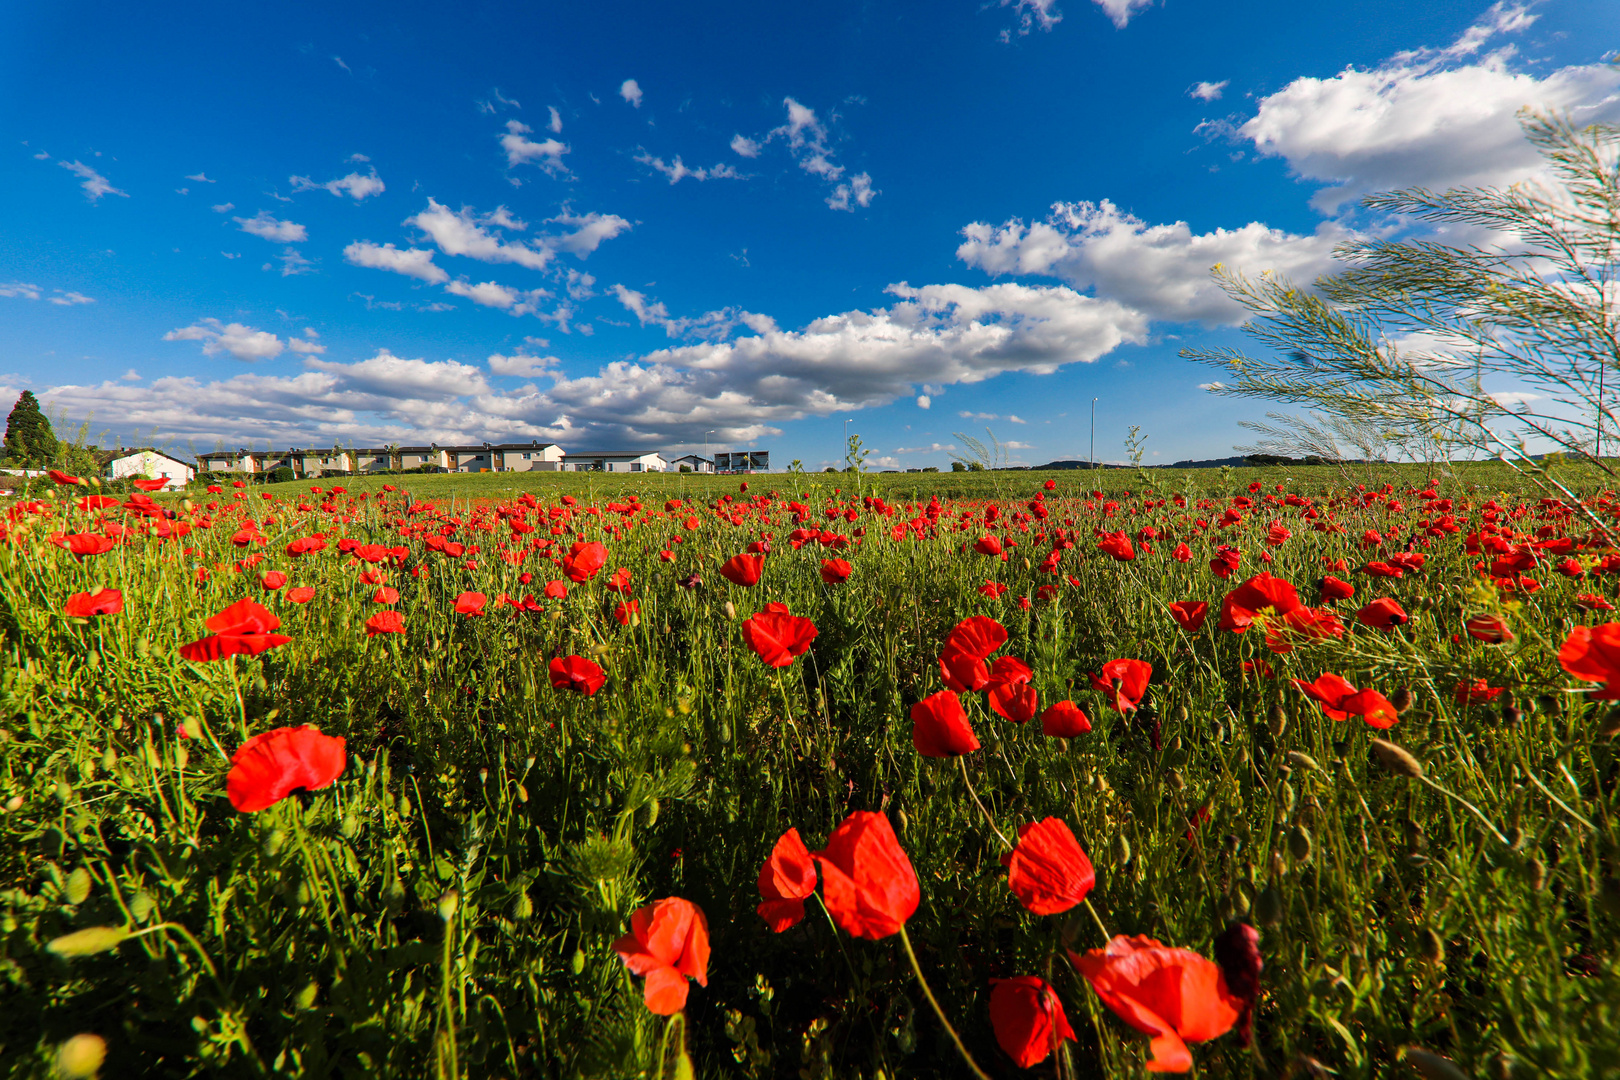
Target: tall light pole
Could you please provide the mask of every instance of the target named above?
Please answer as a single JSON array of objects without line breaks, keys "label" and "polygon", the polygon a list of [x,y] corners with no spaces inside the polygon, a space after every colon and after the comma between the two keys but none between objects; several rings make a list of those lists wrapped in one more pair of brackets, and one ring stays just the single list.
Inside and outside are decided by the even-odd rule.
[{"label": "tall light pole", "polygon": [[715,429],[711,429],[705,432],[705,446],[704,455],[705,459],[708,459],[712,472],[714,468],[712,459],[709,454],[708,447],[708,436],[715,433]]},{"label": "tall light pole", "polygon": [[1090,469],[1095,471],[1095,408],[1098,398],[1094,397],[1092,402],[1091,411],[1091,440],[1090,463]]},{"label": "tall light pole", "polygon": [[854,418],[847,418],[844,422],[844,444],[846,448],[846,455],[847,457],[848,445],[848,425],[852,420]]}]

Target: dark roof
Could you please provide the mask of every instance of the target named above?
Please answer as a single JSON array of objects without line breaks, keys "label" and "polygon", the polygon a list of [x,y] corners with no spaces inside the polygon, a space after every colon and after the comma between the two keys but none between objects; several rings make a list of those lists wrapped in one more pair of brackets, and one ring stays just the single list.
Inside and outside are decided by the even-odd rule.
[{"label": "dark roof", "polygon": [[650,449],[642,450],[583,450],[567,451],[565,456],[580,458],[636,457],[654,454],[662,456],[662,451]]}]

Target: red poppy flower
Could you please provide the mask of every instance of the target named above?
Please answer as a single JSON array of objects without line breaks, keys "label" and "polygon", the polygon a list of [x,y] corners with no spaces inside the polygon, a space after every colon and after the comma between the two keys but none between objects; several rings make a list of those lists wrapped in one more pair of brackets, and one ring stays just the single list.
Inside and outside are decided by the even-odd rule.
[{"label": "red poppy flower", "polygon": [[291,557],[296,558],[306,553],[321,551],[328,545],[323,538],[315,537],[303,537],[295,540],[286,545],[285,552]]},{"label": "red poppy flower", "polygon": [[238,654],[256,655],[291,641],[290,637],[273,633],[280,625],[280,619],[255,601],[244,599],[207,620],[204,625],[214,634],[186,644],[179,650],[182,658],[196,662],[207,662]]},{"label": "red poppy flower", "polygon": [[86,483],[82,478],[71,475],[56,469],[49,469],[48,474],[53,481],[58,485],[69,486],[82,485]]},{"label": "red poppy flower", "polygon": [[1483,614],[1470,617],[1465,623],[1465,628],[1469,636],[1489,644],[1499,644],[1513,641],[1515,637],[1502,617],[1490,614]]},{"label": "red poppy flower", "polygon": [[606,565],[608,555],[607,550],[600,542],[582,542],[574,543],[563,561],[563,569],[568,578],[577,583],[582,583],[590,579]]},{"label": "red poppy flower", "polygon": [[1395,599],[1385,597],[1373,600],[1357,612],[1357,619],[1363,624],[1376,629],[1388,631],[1411,620]]},{"label": "red poppy flower", "polygon": [[1056,486],[1056,481],[1053,479],[1048,479],[1043,483],[1044,490],[1049,491],[1055,490]]},{"label": "red poppy flower", "polygon": [[1034,915],[1050,915],[1069,910],[1083,900],[1095,884],[1094,868],[1067,825],[1057,817],[1048,817],[1042,821],[1022,826],[1019,831],[1019,842],[1011,853],[1002,857],[1002,864],[1008,868],[1008,884],[1022,905]]},{"label": "red poppy flower", "polygon": [[1136,709],[1147,690],[1152,669],[1149,663],[1135,659],[1116,659],[1105,664],[1100,673],[1091,677],[1094,689],[1109,696],[1114,708],[1123,714],[1129,709]]},{"label": "red poppy flower", "polygon": [[1003,551],[1001,542],[998,537],[991,535],[986,535],[974,543],[974,550],[983,555],[1000,556]]},{"label": "red poppy flower", "polygon": [[1124,531],[1106,533],[1099,541],[1098,547],[1104,552],[1119,561],[1129,561],[1135,559],[1136,553],[1129,537]]},{"label": "red poppy flower", "polygon": [[83,592],[71,595],[64,605],[63,612],[67,617],[81,618],[120,613],[123,609],[123,596],[121,590],[104,588],[95,593]]},{"label": "red poppy flower", "polygon": [[314,791],[330,785],[344,772],[346,765],[346,739],[326,736],[311,726],[277,728],[250,738],[234,754],[226,782],[227,797],[238,812],[256,812],[273,805],[299,789]]},{"label": "red poppy flower", "polygon": [[790,828],[777,842],[759,874],[757,884],[764,901],[755,909],[775,933],[782,933],[805,918],[804,900],[815,892],[817,874],[812,857],[796,828]]},{"label": "red poppy flower", "polygon": [[1041,714],[1041,719],[1043,734],[1050,737],[1069,738],[1091,730],[1090,718],[1069,699],[1055,703]]},{"label": "red poppy flower", "polygon": [[985,616],[974,616],[960,622],[946,637],[944,652],[959,652],[981,659],[986,659],[1004,644],[1008,636],[1006,629],[995,619]]},{"label": "red poppy flower", "polygon": [[566,584],[560,580],[554,580],[547,583],[543,591],[543,595],[548,599],[562,599],[566,598],[568,590]]},{"label": "red poppy flower", "polygon": [[958,696],[950,691],[941,691],[918,702],[911,707],[910,714],[913,724],[913,743],[918,753],[926,757],[953,757],[979,749],[980,744],[972,730]]},{"label": "red poppy flower", "polygon": [[313,599],[316,593],[315,587],[294,587],[285,594],[287,600],[293,603],[300,604],[306,603]]},{"label": "red poppy flower", "polygon": [[406,633],[402,614],[396,610],[391,609],[378,612],[366,620],[365,627],[368,638],[387,633],[396,633],[401,634]]},{"label": "red poppy flower", "polygon": [[1196,601],[1171,602],[1168,606],[1171,616],[1183,630],[1190,633],[1200,631],[1206,620],[1209,608],[1208,602]]},{"label": "red poppy flower", "polygon": [[1047,1059],[1062,1040],[1074,1040],[1075,1036],[1055,991],[1037,976],[1019,976],[1005,979],[993,979],[989,1008],[993,1028],[998,1043],[1020,1068],[1029,1069]]},{"label": "red poppy flower", "polygon": [[639,909],[631,915],[630,932],[616,941],[613,947],[632,973],[644,976],[644,1001],[649,1011],[658,1015],[670,1015],[684,1008],[688,993],[688,979],[695,979],[700,985],[707,986],[707,969],[710,951],[706,918],[700,908],[685,899],[671,897]]},{"label": "red poppy flower", "polygon": [[790,615],[787,605],[779,603],[769,603],[764,610],[743,621],[742,630],[745,643],[770,667],[787,667],[798,656],[803,654],[817,635],[817,629],[809,618]]},{"label": "red poppy flower", "polygon": [[134,487],[143,492],[151,492],[161,490],[167,487],[170,481],[165,477],[152,479],[136,478],[132,481]]},{"label": "red poppy flower", "polygon": [[261,587],[268,591],[275,591],[280,589],[286,584],[287,575],[281,571],[265,571],[261,576],[260,581]]},{"label": "red poppy flower", "polygon": [[484,593],[468,591],[460,594],[456,599],[454,609],[457,613],[469,617],[484,616],[486,612],[487,597]]},{"label": "red poppy flower", "polygon": [[1276,578],[1267,572],[1261,572],[1228,593],[1223,600],[1219,629],[1243,634],[1259,614],[1283,616],[1300,609],[1302,605],[1293,586],[1285,580]]},{"label": "red poppy flower", "polygon": [[629,600],[616,605],[614,609],[614,618],[622,626],[639,625],[640,617],[639,600]]},{"label": "red poppy flower", "polygon": [[824,901],[835,923],[853,936],[876,940],[898,933],[920,902],[920,892],[915,872],[884,814],[857,810],[836,828],[830,837],[824,850],[813,854],[821,870]]},{"label": "red poppy flower", "polygon": [[1193,556],[1190,547],[1184,542],[1179,542],[1172,551],[1171,556],[1175,561],[1183,563],[1190,562]]},{"label": "red poppy flower", "polygon": [[613,573],[608,580],[607,587],[608,591],[618,594],[628,596],[631,588],[632,572],[625,568],[620,568]]},{"label": "red poppy flower", "polygon": [[1241,553],[1227,545],[1221,545],[1217,550],[1215,557],[1210,560],[1208,565],[1217,576],[1223,579],[1229,578],[1241,563]]},{"label": "red poppy flower", "polygon": [[1355,590],[1353,585],[1335,577],[1325,575],[1319,586],[1319,603],[1327,603],[1350,598],[1354,595]]},{"label": "red poppy flower", "polygon": [[988,684],[990,677],[988,668],[983,659],[958,651],[948,651],[938,659],[942,679],[950,690],[957,693],[974,692],[984,688]]},{"label": "red poppy flower", "polygon": [[1558,654],[1560,666],[1567,672],[1582,680],[1601,683],[1601,687],[1588,696],[1595,700],[1620,700],[1620,623],[1608,623],[1593,627],[1576,627],[1563,643]]},{"label": "red poppy flower", "polygon": [[757,584],[762,574],[765,559],[762,555],[744,553],[732,557],[720,566],[719,571],[722,577],[741,587],[751,587]]},{"label": "red poppy flower", "polygon": [[555,689],[574,691],[592,697],[606,681],[603,669],[591,660],[577,655],[571,655],[566,657],[553,658],[547,666],[551,684]]},{"label": "red poppy flower", "polygon": [[998,657],[990,669],[987,687],[989,704],[993,711],[1005,718],[1021,724],[1033,719],[1038,709],[1037,693],[1031,684],[1033,671],[1020,660],[1009,656]]},{"label": "red poppy flower", "polygon": [[1082,955],[1070,953],[1071,960],[1109,1009],[1132,1027],[1152,1036],[1149,1072],[1186,1072],[1192,1068],[1192,1059],[1186,1043],[1207,1041],[1230,1031],[1242,1011],[1242,1003],[1231,994],[1218,965],[1192,951],[1164,946],[1150,937],[1114,937],[1104,949],[1093,949]]},{"label": "red poppy flower", "polygon": [[394,588],[387,586],[381,586],[371,597],[372,602],[381,605],[387,605],[395,603],[399,600],[399,592]]},{"label": "red poppy flower", "polygon": [[1319,703],[1324,713],[1332,720],[1345,721],[1352,715],[1361,717],[1370,726],[1377,729],[1386,729],[1394,725],[1398,717],[1397,710],[1383,695],[1373,690],[1358,690],[1338,674],[1325,673],[1312,682],[1296,679],[1290,680],[1300,691]]},{"label": "red poppy flower", "polygon": [[1615,606],[1601,595],[1587,593],[1589,594],[1578,594],[1575,598],[1575,604],[1582,609],[1591,612],[1616,610]]},{"label": "red poppy flower", "polygon": [[81,559],[87,556],[102,554],[114,548],[114,540],[107,536],[90,533],[65,535],[60,543],[71,553]]},{"label": "red poppy flower", "polygon": [[820,569],[820,578],[826,584],[832,585],[846,583],[852,572],[852,566],[848,561],[841,559],[823,560]]},{"label": "red poppy flower", "polygon": [[1260,989],[1260,976],[1264,968],[1263,959],[1259,950],[1259,933],[1253,926],[1234,920],[1214,941],[1214,953],[1233,997],[1242,1004],[1242,1011],[1237,1025],[1241,1043],[1247,1047],[1251,1040],[1252,1011]]},{"label": "red poppy flower", "polygon": [[1486,704],[1493,701],[1503,693],[1503,688],[1490,687],[1484,677],[1480,677],[1470,682],[1465,680],[1458,683],[1454,690],[1453,699],[1456,704],[1461,706],[1468,705]]},{"label": "red poppy flower", "polygon": [[992,581],[986,581],[978,590],[981,594],[993,599],[999,599],[1007,590],[1007,586],[1003,584]]}]

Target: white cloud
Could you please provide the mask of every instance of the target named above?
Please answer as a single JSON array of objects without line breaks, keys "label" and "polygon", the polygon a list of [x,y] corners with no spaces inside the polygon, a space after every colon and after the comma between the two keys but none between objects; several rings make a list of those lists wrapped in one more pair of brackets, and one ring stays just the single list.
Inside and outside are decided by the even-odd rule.
[{"label": "white cloud", "polygon": [[32,155],[35,160],[49,160],[51,156],[48,152],[42,150]]},{"label": "white cloud", "polygon": [[[1151,7],[1154,0],[1094,0],[1092,1],[1106,13],[1117,29],[1124,29],[1136,12]],[[1040,0],[1027,0],[1031,3],[1038,3]]]},{"label": "white cloud", "polygon": [[318,333],[314,328],[306,327],[304,331],[304,339],[296,338],[289,335],[288,347],[294,352],[306,355],[320,355],[326,351],[326,346],[317,343]]},{"label": "white cloud", "polygon": [[563,213],[548,219],[547,223],[565,225],[573,231],[554,237],[545,238],[548,245],[568,252],[580,258],[585,258],[607,240],[611,240],[632,227],[629,221],[616,215],[593,212],[582,215],[572,215],[565,209]]},{"label": "white cloud", "polygon": [[484,226],[512,227],[512,220],[506,213],[504,207],[482,218],[476,217],[470,208],[464,207],[457,213],[429,198],[428,209],[406,220],[405,224],[414,226],[429,236],[446,255],[464,256],[491,263],[511,263],[536,270],[544,269],[552,254],[548,247],[533,248],[521,242],[507,243]]},{"label": "white cloud", "polygon": [[924,410],[930,409],[932,401],[929,395],[924,394],[917,397],[916,402],[917,407]]},{"label": "white cloud", "polygon": [[223,324],[219,319],[205,318],[188,327],[176,329],[164,334],[163,341],[203,341],[203,353],[211,357],[227,352],[239,360],[248,362],[273,359],[284,351],[285,346],[275,334],[238,323]]},{"label": "white cloud", "polygon": [[200,172],[197,174],[185,176],[185,179],[196,182],[205,183],[214,183],[217,181],[208,178],[204,172]]},{"label": "white cloud", "polygon": [[121,381],[132,382],[140,381],[141,377],[134,368],[130,368],[126,372],[120,379]]},{"label": "white cloud", "polygon": [[398,249],[391,243],[380,245],[367,241],[357,241],[344,248],[345,259],[353,265],[386,270],[423,280],[433,284],[440,284],[449,280],[449,273],[433,263],[434,253],[429,250],[413,248]]},{"label": "white cloud", "polygon": [[534,129],[516,120],[509,120],[507,124],[507,133],[498,137],[499,141],[507,156],[508,166],[514,168],[522,164],[532,163],[553,176],[566,176],[568,171],[561,161],[562,156],[570,152],[570,147],[551,137],[539,143],[525,138]]},{"label": "white cloud", "polygon": [[[281,264],[281,276],[285,277],[314,272],[311,262],[302,255],[296,248],[286,247],[277,259]],[[271,264],[266,262],[263,269],[271,269]]]},{"label": "white cloud", "polygon": [[226,213],[235,208],[233,203],[226,202],[221,204],[215,204],[210,208],[217,213]]},{"label": "white cloud", "polygon": [[722,163],[709,167],[687,168],[677,154],[672,164],[667,164],[660,158],[643,151],[634,158],[636,162],[643,164],[668,177],[671,186],[687,176],[700,182],[712,178],[722,178],[741,179],[742,175],[729,165]]},{"label": "white cloud", "polygon": [[[1056,0],[1000,0],[1000,6],[1013,8],[1018,20],[1017,31],[1020,36],[1029,34],[1034,27],[1038,26],[1045,31],[1049,31],[1063,18],[1056,8]],[[1010,34],[1004,30],[1002,36],[1003,40],[1010,40]]]},{"label": "white cloud", "polygon": [[1222,96],[1225,89],[1229,84],[1231,80],[1223,80],[1219,82],[1201,81],[1188,91],[1189,96],[1208,102],[1219,100]]},{"label": "white cloud", "polygon": [[761,149],[761,143],[739,134],[735,134],[730,144],[731,149],[740,156],[747,158],[755,158],[759,156]]},{"label": "white cloud", "polygon": [[1546,400],[1545,396],[1529,392],[1513,391],[1502,391],[1488,394],[1496,403],[1504,408],[1509,408],[1540,400]]},{"label": "white cloud", "polygon": [[951,452],[957,449],[956,444],[943,444],[935,442],[927,446],[915,447],[900,447],[895,450],[896,454],[906,454]]},{"label": "white cloud", "polygon": [[295,191],[325,190],[336,196],[348,195],[358,202],[363,201],[366,197],[381,194],[386,188],[374,168],[366,176],[354,171],[341,178],[323,184],[314,182],[305,177],[297,176],[289,177]]},{"label": "white cloud", "polygon": [[1253,275],[1269,268],[1294,280],[1308,281],[1331,268],[1331,248],[1351,235],[1337,223],[1323,222],[1312,235],[1291,234],[1254,221],[1238,229],[1195,234],[1185,222],[1151,226],[1105,200],[1101,202],[1058,203],[1045,221],[1027,225],[1015,218],[998,228],[977,222],[963,228],[958,258],[991,274],[1043,275],[1059,278],[1080,289],[1095,289],[1097,296],[1119,301],[1155,319],[1220,325],[1244,322],[1248,312],[1222,292],[1211,278],[1210,268],[1218,263]]},{"label": "white cloud", "polygon": [[640,107],[644,94],[635,79],[626,79],[621,85],[619,93],[624,100],[636,108]]},{"label": "white cloud", "polygon": [[19,297],[32,300],[41,299],[42,291],[39,286],[21,282],[11,282],[0,285],[0,297]]},{"label": "white cloud", "polygon": [[463,396],[488,393],[488,385],[480,368],[455,361],[430,362],[426,360],[399,358],[384,347],[373,358],[350,364],[307,358],[304,365],[308,370],[340,376],[344,389],[384,396],[434,401],[450,401]]},{"label": "white cloud", "polygon": [[563,122],[559,110],[553,106],[548,106],[549,116],[548,130],[554,133],[561,133],[563,129]]},{"label": "white cloud", "polygon": [[44,297],[44,290],[33,284],[15,281],[0,284],[0,297],[11,297],[38,300],[43,297],[50,303],[60,306],[70,306],[95,303],[94,299],[76,291],[69,291],[58,288],[51,290],[55,295]]},{"label": "white cloud", "polygon": [[513,355],[491,354],[487,361],[490,371],[496,375],[526,378],[531,378],[553,374],[560,363],[559,359],[553,356],[537,357],[519,352]]},{"label": "white cloud", "polygon": [[445,286],[446,292],[472,300],[478,304],[503,310],[514,316],[537,313],[539,300],[546,299],[550,295],[545,289],[519,290],[491,281],[474,284],[461,280],[455,280]]},{"label": "white cloud", "polygon": [[1371,71],[1348,68],[1330,79],[1300,78],[1261,100],[1256,114],[1234,130],[1262,155],[1284,158],[1297,177],[1331,184],[1316,194],[1312,205],[1328,213],[1369,191],[1418,186],[1440,189],[1466,185],[1508,185],[1540,172],[1541,158],[1523,137],[1515,114],[1524,106],[1567,111],[1578,124],[1620,121],[1620,70],[1603,63],[1567,66],[1541,76],[1513,69],[1514,51],[1510,45],[1465,64],[1494,35],[1521,30],[1533,20],[1523,6],[1497,5],[1448,48],[1401,53]]},{"label": "white cloud", "polygon": [[775,320],[769,316],[728,307],[690,318],[672,318],[664,304],[658,301],[649,302],[644,294],[616,283],[611,290],[623,306],[636,317],[641,326],[656,325],[662,327],[670,338],[691,337],[707,340],[719,340],[729,336],[740,324],[760,335],[777,330]]},{"label": "white cloud", "polygon": [[863,172],[852,177],[849,183],[841,183],[835,189],[832,195],[825,200],[828,206],[834,209],[851,211],[851,201],[863,208],[869,206],[872,200],[879,192],[872,187],[870,175]]},{"label": "white cloud", "polygon": [[128,197],[128,193],[112,187],[108,180],[91,167],[76,160],[71,162],[59,161],[59,165],[81,178],[81,187],[90,201],[94,202],[108,194]]},{"label": "white cloud", "polygon": [[95,303],[94,299],[76,291],[68,291],[56,290],[59,294],[49,298],[50,303],[62,306],[68,306]]},{"label": "white cloud", "polygon": [[267,211],[261,210],[254,218],[236,217],[232,219],[239,224],[241,231],[275,242],[286,243],[304,242],[307,238],[307,231],[303,225],[287,221],[278,220]]}]

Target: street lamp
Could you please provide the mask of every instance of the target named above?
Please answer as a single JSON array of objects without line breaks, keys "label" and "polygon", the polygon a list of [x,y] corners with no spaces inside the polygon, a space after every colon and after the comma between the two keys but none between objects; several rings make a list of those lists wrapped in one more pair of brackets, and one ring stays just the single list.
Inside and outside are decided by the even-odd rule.
[{"label": "street lamp", "polygon": [[847,418],[844,422],[844,444],[846,448],[846,457],[848,450],[848,425],[852,420],[854,418]]},{"label": "street lamp", "polygon": [[1094,471],[1095,467],[1095,408],[1098,398],[1094,397],[1092,402],[1091,411],[1091,439],[1090,462],[1090,469]]}]

